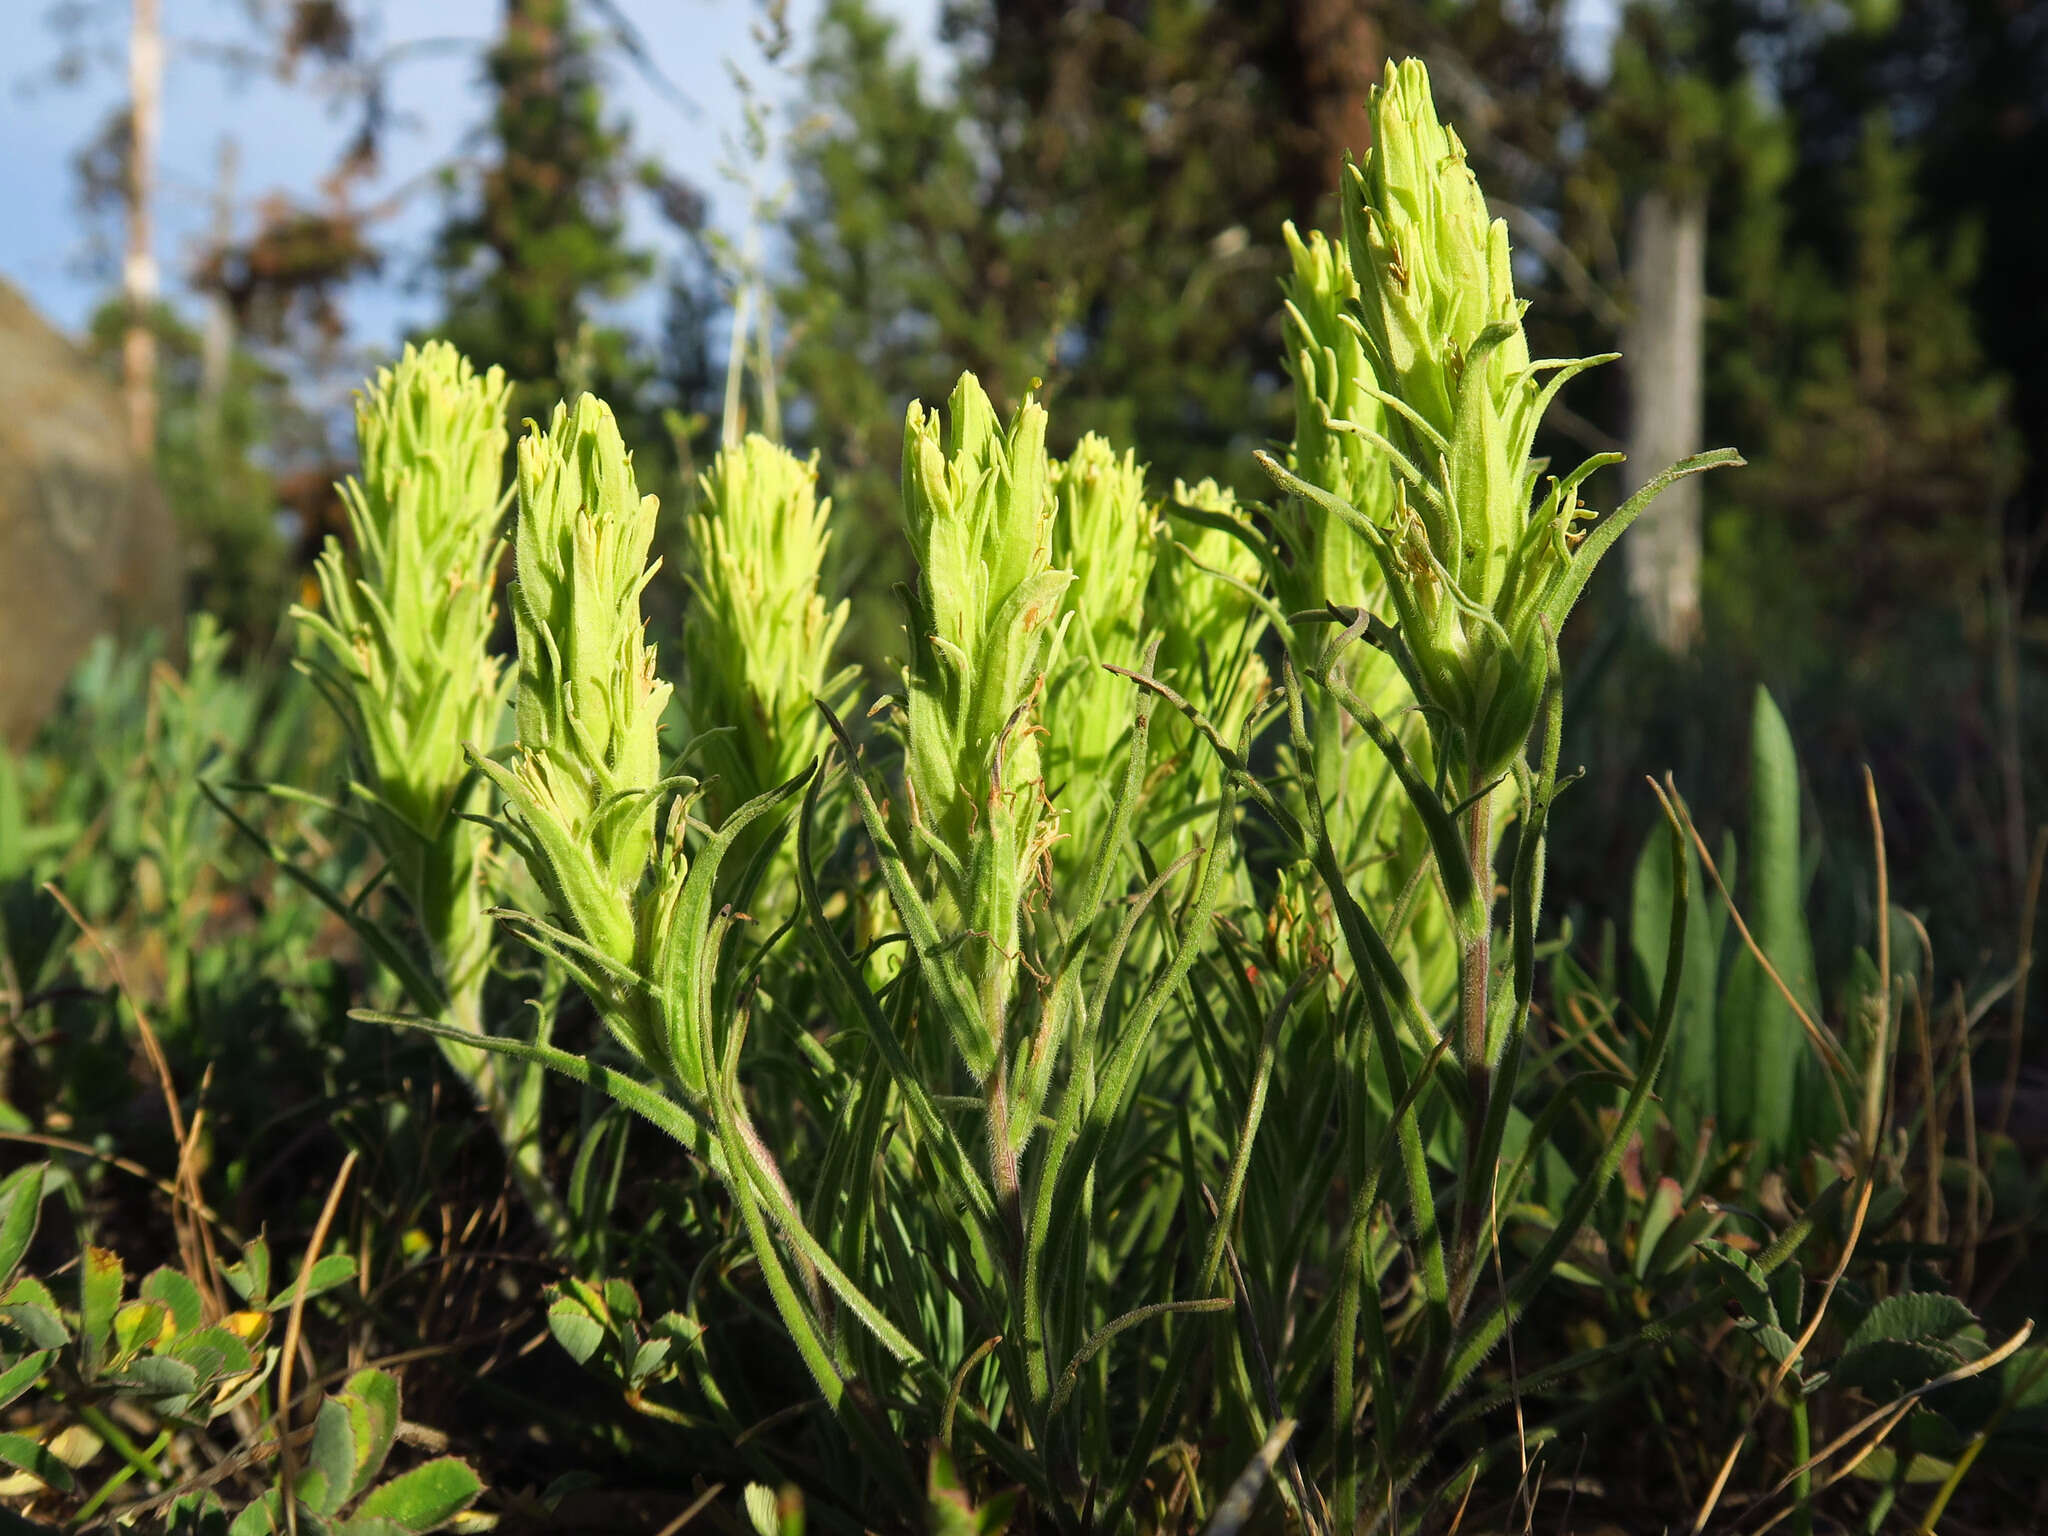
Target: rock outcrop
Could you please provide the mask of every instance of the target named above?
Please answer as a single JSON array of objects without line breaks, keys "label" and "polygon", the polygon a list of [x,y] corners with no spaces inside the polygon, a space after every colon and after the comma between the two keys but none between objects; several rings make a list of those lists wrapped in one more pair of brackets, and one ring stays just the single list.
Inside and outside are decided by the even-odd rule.
[{"label": "rock outcrop", "polygon": [[184,567],[172,517],[149,468],[128,454],[119,393],[74,344],[45,320],[14,288],[0,280],[0,734],[15,745],[29,736],[55,703],[72,668],[98,633],[180,635]]}]

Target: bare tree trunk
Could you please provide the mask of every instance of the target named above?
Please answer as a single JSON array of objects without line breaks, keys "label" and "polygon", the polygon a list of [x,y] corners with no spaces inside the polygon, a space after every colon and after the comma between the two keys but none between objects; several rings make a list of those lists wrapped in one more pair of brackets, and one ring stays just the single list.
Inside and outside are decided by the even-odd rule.
[{"label": "bare tree trunk", "polygon": [[153,207],[163,59],[159,0],[133,0],[129,63],[130,89],[130,140],[127,173],[127,244],[123,270],[123,288],[128,316],[123,348],[123,380],[131,451],[145,461],[153,455],[156,423],[156,350],[152,316],[159,292],[159,274],[154,254]]},{"label": "bare tree trunk", "polygon": [[[217,452],[221,446],[222,410],[232,364],[236,328],[235,316],[224,286],[224,271],[208,296],[202,343],[199,388],[202,428],[208,453]],[[219,145],[217,181],[214,195],[212,241],[217,260],[234,238],[234,199],[239,157],[235,138],[223,135]]]},{"label": "bare tree trunk", "polygon": [[[1631,309],[1623,343],[1631,400],[1626,472],[1631,493],[1672,462],[1699,451],[1702,437],[1705,210],[1702,197],[1653,191],[1642,196],[1633,219],[1629,273]],[[1691,477],[1675,483],[1658,498],[1625,540],[1630,592],[1647,632],[1668,652],[1683,652],[1700,633],[1702,536],[1699,478]]]}]

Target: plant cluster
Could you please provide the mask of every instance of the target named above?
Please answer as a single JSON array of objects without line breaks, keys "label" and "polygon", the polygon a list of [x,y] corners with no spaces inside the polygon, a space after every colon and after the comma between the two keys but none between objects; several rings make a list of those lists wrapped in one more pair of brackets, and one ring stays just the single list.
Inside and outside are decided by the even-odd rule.
[{"label": "plant cluster", "polygon": [[[1097,435],[1056,459],[1037,400],[1002,411],[972,375],[903,422],[901,508],[912,556],[899,673],[869,708],[833,654],[849,608],[829,595],[833,515],[809,462],[758,435],[728,445],[700,481],[680,665],[666,665],[643,616],[659,516],[609,407],[587,393],[528,426],[516,449],[511,668],[491,652],[507,384],[438,344],[409,353],[361,396],[352,542],[325,555],[306,665],[349,742],[346,795],[215,796],[298,892],[377,964],[351,1017],[387,1050],[431,1036],[488,1125],[555,1279],[538,1309],[582,1381],[615,1388],[630,1447],[688,1446],[714,1499],[759,1530],[1420,1531],[1533,1518],[1542,1479],[1590,1455],[1631,1522],[1940,1519],[1969,1474],[2023,1462],[2048,1426],[2048,1353],[1972,1310],[1977,1254],[2021,1234],[2039,1199],[2023,1168],[1950,1156],[1952,1121],[1974,1142],[1969,1000],[1944,1035],[1927,945],[1890,903],[1873,789],[1876,936],[1831,1016],[1804,917],[1797,763],[1782,718],[1760,698],[1742,902],[1673,787],[1637,874],[1626,958],[1545,927],[1545,876],[1565,712],[1559,636],[1597,564],[1664,484],[1738,458],[1689,458],[1604,516],[1580,499],[1604,454],[1554,477],[1535,450],[1546,409],[1589,360],[1532,359],[1500,224],[1411,62],[1372,94],[1373,151],[1346,171],[1341,234],[1288,235],[1285,328],[1296,418],[1262,507],[1205,482],[1155,490],[1149,467]],[[0,1436],[46,1506],[82,1523],[129,1484],[203,1531],[230,1519],[169,1462],[216,1418],[264,1403],[238,1433],[258,1489],[224,1529],[426,1530],[474,1519],[475,1475],[439,1454],[380,1483],[399,1411],[389,1371],[359,1368],[317,1407],[290,1398],[291,1342],[269,1346],[270,1313],[397,1343],[393,1288],[434,1244],[400,1220],[329,1251],[330,1193],[296,1281],[273,1289],[262,1237],[219,1261],[180,1120],[176,1228],[183,1259],[122,1304],[120,1261],[88,1245],[70,1311],[32,1275],[6,1291],[4,1375],[41,1435]],[[82,1503],[58,1439],[124,1393],[161,1439],[114,1446],[124,1465]],[[0,1190],[0,1259],[27,1252],[46,1176],[38,1163]],[[1652,1479],[1595,1448],[1648,1404],[1670,1470]],[[279,807],[344,828],[363,864],[286,848]]]}]

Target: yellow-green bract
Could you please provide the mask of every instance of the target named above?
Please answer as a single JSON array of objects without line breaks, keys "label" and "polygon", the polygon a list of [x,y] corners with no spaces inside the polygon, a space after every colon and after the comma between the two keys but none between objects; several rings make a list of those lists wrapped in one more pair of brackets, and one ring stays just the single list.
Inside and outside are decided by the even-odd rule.
[{"label": "yellow-green bract", "polygon": [[1078,879],[1091,867],[1108,820],[1109,804],[1119,776],[1114,771],[1117,748],[1129,737],[1134,705],[1132,684],[1104,669],[1105,664],[1135,669],[1142,661],[1147,586],[1157,555],[1153,511],[1145,493],[1144,471],[1130,450],[1119,455],[1105,439],[1090,432],[1055,474],[1058,509],[1052,528],[1053,557],[1075,575],[1066,597],[1072,614],[1048,689],[1048,718],[1055,723],[1043,746],[1049,779],[1062,811],[1061,839],[1054,849],[1056,875]]},{"label": "yellow-green bract", "polygon": [[[1344,246],[1313,230],[1304,240],[1290,223],[1282,228],[1291,268],[1283,280],[1285,357],[1295,393],[1294,432],[1288,467],[1307,482],[1338,495],[1376,522],[1390,522],[1398,498],[1379,452],[1346,422],[1382,429],[1384,410],[1373,396],[1373,378],[1358,329],[1346,319],[1356,307],[1358,290]],[[1290,496],[1279,504],[1277,527],[1290,559],[1274,569],[1276,590],[1285,609],[1294,613],[1332,603],[1357,608],[1377,608],[1385,584],[1365,542],[1318,502]],[[1380,690],[1364,686],[1368,698]]]}]

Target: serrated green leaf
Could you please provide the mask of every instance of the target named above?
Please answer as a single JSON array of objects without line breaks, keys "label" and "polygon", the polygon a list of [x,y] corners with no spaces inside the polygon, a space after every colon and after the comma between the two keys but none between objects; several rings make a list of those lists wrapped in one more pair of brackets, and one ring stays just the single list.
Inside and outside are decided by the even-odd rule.
[{"label": "serrated green leaf", "polygon": [[15,1361],[0,1373],[0,1409],[4,1409],[40,1380],[55,1354],[54,1349],[45,1348],[34,1351]]},{"label": "serrated green leaf", "polygon": [[145,1356],[131,1362],[111,1378],[115,1383],[128,1390],[150,1398],[164,1399],[189,1397],[199,1389],[198,1374],[190,1364],[162,1355]]},{"label": "serrated green leaf", "polygon": [[32,1276],[24,1276],[15,1282],[0,1305],[0,1318],[19,1333],[33,1349],[58,1349],[69,1343],[71,1337],[54,1297],[42,1283]]},{"label": "serrated green leaf", "polygon": [[0,1284],[12,1274],[33,1238],[37,1227],[48,1164],[34,1163],[17,1170],[0,1183]]},{"label": "serrated green leaf", "polygon": [[1845,1354],[1876,1342],[1888,1340],[1945,1343],[1978,1326],[1977,1318],[1963,1302],[1941,1292],[1910,1292],[1886,1298],[1873,1306],[1845,1345]]},{"label": "serrated green leaf", "polygon": [[356,1510],[356,1518],[378,1518],[392,1521],[413,1536],[437,1530],[475,1502],[484,1489],[480,1480],[466,1464],[452,1457],[443,1457],[419,1466],[372,1491]]},{"label": "serrated green leaf", "polygon": [[2048,1347],[2037,1346],[2018,1351],[2001,1365],[1998,1375],[2008,1397],[2009,1411],[2016,1416],[2032,1416],[2048,1409]]},{"label": "serrated green leaf", "polygon": [[[304,1275],[304,1295],[309,1298],[344,1284],[355,1277],[355,1260],[347,1254],[330,1254],[317,1259]],[[265,1310],[279,1312],[287,1310],[301,1293],[298,1282],[287,1284],[275,1297],[270,1299]]]},{"label": "serrated green leaf", "polygon": [[387,1372],[367,1367],[351,1376],[339,1398],[348,1414],[354,1436],[356,1465],[347,1490],[346,1498],[358,1497],[383,1470],[401,1418],[401,1399],[397,1378]]},{"label": "serrated green leaf", "polygon": [[1952,1466],[1938,1458],[1909,1452],[1906,1456],[1903,1478],[1900,1473],[1901,1454],[1888,1445],[1881,1445],[1857,1463],[1852,1473],[1857,1479],[1883,1484],[1899,1482],[1922,1485],[1943,1482],[1952,1474]]},{"label": "serrated green leaf", "polygon": [[1863,1390],[1883,1401],[1916,1389],[1959,1367],[1965,1358],[1955,1350],[1937,1343],[1892,1339],[1882,1339],[1848,1350],[1831,1368],[1835,1386]]},{"label": "serrated green leaf", "polygon": [[266,1239],[259,1235],[245,1245],[243,1261],[237,1263],[220,1265],[221,1273],[249,1307],[260,1310],[268,1310],[271,1267],[269,1248]]},{"label": "serrated green leaf", "polygon": [[557,1341],[579,1365],[586,1364],[603,1344],[605,1331],[583,1306],[568,1297],[561,1297],[549,1306],[547,1317],[550,1329]]},{"label": "serrated green leaf", "polygon": [[666,1360],[673,1343],[669,1338],[654,1338],[643,1343],[635,1352],[628,1370],[628,1385],[636,1388],[640,1387]]},{"label": "serrated green leaf", "polygon": [[245,1507],[236,1517],[229,1529],[229,1536],[271,1536],[280,1529],[280,1518],[282,1511],[282,1496],[278,1489],[272,1488]]},{"label": "serrated green leaf", "polygon": [[621,1279],[609,1279],[604,1282],[602,1292],[607,1308],[613,1317],[637,1321],[641,1310],[640,1301],[636,1290],[627,1282]]},{"label": "serrated green leaf", "polygon": [[198,1492],[183,1494],[174,1499],[165,1511],[165,1536],[228,1536],[230,1528],[226,1511],[218,1497],[210,1489]]},{"label": "serrated green leaf", "polygon": [[317,1415],[313,1437],[307,1452],[306,1461],[296,1485],[296,1497],[319,1514],[338,1514],[350,1491],[359,1465],[356,1431],[346,1407],[338,1395],[325,1398]]},{"label": "serrated green leaf", "polygon": [[1749,1321],[1760,1326],[1779,1326],[1779,1317],[1768,1287],[1768,1277],[1751,1259],[1729,1245],[1716,1239],[1704,1239],[1697,1246],[1698,1253],[1712,1264],[1718,1276],[1728,1287]]},{"label": "serrated green leaf", "polygon": [[1795,1340],[1781,1328],[1772,1324],[1751,1324],[1744,1329],[1763,1349],[1775,1365],[1782,1365],[1793,1358],[1795,1351]]},{"label": "serrated green leaf", "polygon": [[1788,1261],[1769,1277],[1774,1301],[1785,1327],[1797,1331],[1804,1321],[1804,1276],[1802,1267],[1795,1261]]},{"label": "serrated green leaf", "polygon": [[242,1374],[254,1369],[257,1359],[246,1343],[224,1327],[216,1325],[173,1341],[164,1352],[191,1365],[205,1382]]},{"label": "serrated green leaf", "polygon": [[[328,1254],[316,1260],[304,1275],[303,1294],[309,1298],[343,1285],[356,1276],[355,1258],[346,1254]],[[277,1311],[288,1307],[300,1292],[299,1284],[286,1286],[283,1293],[272,1302],[268,1310]]]},{"label": "serrated green leaf", "polygon": [[168,1309],[153,1303],[137,1300],[121,1306],[114,1316],[112,1359],[118,1363],[156,1344],[165,1334],[170,1321]]},{"label": "serrated green leaf", "polygon": [[146,1277],[139,1290],[140,1298],[164,1307],[178,1333],[188,1333],[200,1327],[204,1319],[204,1308],[199,1290],[189,1277],[179,1271],[168,1268],[159,1268]]}]

